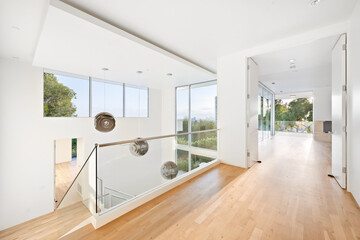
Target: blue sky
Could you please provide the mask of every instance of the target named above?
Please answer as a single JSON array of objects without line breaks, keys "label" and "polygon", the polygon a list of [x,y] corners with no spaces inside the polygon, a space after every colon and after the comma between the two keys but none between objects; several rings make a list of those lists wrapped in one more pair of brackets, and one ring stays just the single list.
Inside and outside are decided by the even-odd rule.
[{"label": "blue sky", "polygon": [[[105,83],[100,81],[92,80],[92,116],[94,116],[98,113],[106,111],[112,114],[116,117],[123,117],[123,86],[118,84]],[[73,90],[76,94],[76,99],[72,98],[72,103],[77,109],[75,114],[79,117],[89,117],[89,79],[84,79],[71,77],[60,75],[55,75],[59,83],[61,83]],[[141,89],[133,87],[126,87],[125,101],[126,117],[147,117],[148,93],[147,89]]]},{"label": "blue sky", "polygon": [[88,117],[89,115],[89,81],[88,79],[84,79],[76,78],[60,75],[55,75],[55,76],[60,84],[61,83],[66,86],[73,90],[76,94],[76,100],[74,97],[72,100],[73,105],[75,105],[77,109],[75,115],[76,113],[78,117]]},{"label": "blue sky", "polygon": [[[217,95],[217,85],[208,85],[210,86],[196,87],[191,88],[191,118],[204,119],[215,120],[215,98]],[[189,96],[188,89],[181,89],[181,91],[179,87],[177,94],[177,118],[180,119],[188,118],[188,113],[189,109],[188,108]]]}]

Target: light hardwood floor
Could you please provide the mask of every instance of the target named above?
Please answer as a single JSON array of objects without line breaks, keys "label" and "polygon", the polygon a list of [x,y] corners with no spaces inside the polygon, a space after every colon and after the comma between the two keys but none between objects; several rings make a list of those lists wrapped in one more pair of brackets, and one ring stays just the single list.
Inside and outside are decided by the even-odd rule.
[{"label": "light hardwood floor", "polygon": [[87,208],[81,203],[79,203],[68,207],[40,217],[10,228],[0,232],[0,239],[15,239],[19,240],[38,239],[58,239],[79,224],[91,216],[91,214]]},{"label": "light hardwood floor", "polygon": [[360,239],[360,209],[350,194],[340,188],[335,181],[327,176],[330,170],[330,144],[317,142],[308,137],[277,136],[272,140],[260,144],[260,160],[264,161],[248,170],[222,164],[170,191],[97,230],[88,225],[68,235],[63,239],[122,239],[126,240],[137,239],[278,239]]},{"label": "light hardwood floor", "polygon": [[80,169],[77,165],[77,161],[75,160],[76,161],[72,161],[55,164],[56,168],[55,195],[55,199],[57,202],[56,204],[58,205],[69,187],[75,178],[77,174]]}]

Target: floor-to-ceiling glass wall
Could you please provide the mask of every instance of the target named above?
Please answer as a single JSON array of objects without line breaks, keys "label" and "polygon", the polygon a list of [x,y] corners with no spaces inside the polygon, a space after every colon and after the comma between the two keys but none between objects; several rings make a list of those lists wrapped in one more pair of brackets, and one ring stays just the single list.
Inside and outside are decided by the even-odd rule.
[{"label": "floor-to-ceiling glass wall", "polygon": [[176,133],[181,133],[196,132],[206,130],[214,130],[216,131],[205,132],[177,137],[176,156],[177,165],[180,173],[186,172],[201,166],[201,164],[214,160],[213,157],[217,150],[217,82],[216,81],[212,81],[182,86],[176,88]]},{"label": "floor-to-ceiling glass wall", "polygon": [[273,108],[274,104],[274,96],[273,92],[272,92],[263,86],[264,85],[259,84],[258,97],[258,141],[262,141],[269,138],[274,135],[274,122],[273,118],[274,110]]}]

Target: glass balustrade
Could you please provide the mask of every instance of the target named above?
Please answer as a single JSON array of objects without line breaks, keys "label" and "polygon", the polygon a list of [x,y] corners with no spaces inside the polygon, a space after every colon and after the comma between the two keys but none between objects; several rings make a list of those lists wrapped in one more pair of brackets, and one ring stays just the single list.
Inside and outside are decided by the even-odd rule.
[{"label": "glass balustrade", "polygon": [[284,132],[303,133],[313,133],[313,122],[307,121],[275,121],[275,131],[280,132]]},{"label": "glass balustrade", "polygon": [[[217,150],[218,143],[217,139],[218,131],[217,129],[194,132],[145,138],[140,138],[124,141],[97,144],[87,159],[78,175],[67,192],[58,207],[62,207],[81,202],[87,206],[92,213],[101,215],[121,206],[125,205],[162,187],[172,183],[196,170],[208,165],[217,159]],[[192,142],[196,141],[198,144],[184,144],[177,139],[182,139],[186,135]]]}]

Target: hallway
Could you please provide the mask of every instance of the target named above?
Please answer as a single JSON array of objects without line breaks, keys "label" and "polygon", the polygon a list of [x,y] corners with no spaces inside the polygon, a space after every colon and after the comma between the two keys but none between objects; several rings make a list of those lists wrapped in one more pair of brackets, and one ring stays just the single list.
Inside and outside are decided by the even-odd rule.
[{"label": "hallway", "polygon": [[200,176],[176,188],[123,216],[109,224],[95,231],[88,226],[69,235],[67,239],[222,239],[346,239],[360,239],[360,211],[351,195],[340,188],[335,181],[327,176],[330,170],[330,145],[314,141],[309,136],[283,136],[279,135],[261,145],[260,151],[263,162],[246,171],[238,168],[222,164]]}]

